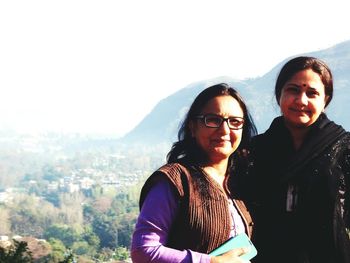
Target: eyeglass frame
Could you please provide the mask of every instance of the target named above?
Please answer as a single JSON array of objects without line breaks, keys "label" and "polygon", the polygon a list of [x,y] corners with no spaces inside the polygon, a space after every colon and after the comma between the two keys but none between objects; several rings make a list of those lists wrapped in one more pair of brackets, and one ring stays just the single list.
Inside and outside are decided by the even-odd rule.
[{"label": "eyeglass frame", "polygon": [[[219,128],[224,123],[222,122],[226,122],[230,130],[238,130],[243,129],[245,121],[243,117],[239,117],[235,116],[226,117],[226,118],[219,115],[208,113],[210,114],[198,115],[193,118],[198,119],[199,119],[203,121],[204,125],[209,128]],[[212,116],[217,117],[222,120],[218,126],[209,126],[207,123],[206,119],[208,116]],[[236,127],[232,127],[229,122],[229,119],[233,119],[232,118],[241,120],[242,125],[238,128]]]}]

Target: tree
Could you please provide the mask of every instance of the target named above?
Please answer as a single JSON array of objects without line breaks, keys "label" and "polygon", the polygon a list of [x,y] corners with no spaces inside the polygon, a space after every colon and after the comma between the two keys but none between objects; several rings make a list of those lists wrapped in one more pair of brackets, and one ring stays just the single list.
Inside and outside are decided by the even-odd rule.
[{"label": "tree", "polygon": [[70,247],[74,244],[73,243],[81,240],[81,233],[78,232],[75,228],[64,225],[55,224],[46,229],[44,236],[47,240],[48,239],[52,238],[61,240],[66,246]]},{"label": "tree", "polygon": [[27,242],[27,246],[31,253],[31,254],[33,261],[37,263],[48,262],[49,255],[52,253],[52,249],[51,245],[47,242],[46,241],[37,239],[33,237],[25,237],[21,238],[21,241]]},{"label": "tree", "polygon": [[8,234],[7,235],[11,233],[11,228],[10,213],[9,209],[5,208],[0,205],[0,233],[4,234]]},{"label": "tree", "polygon": [[32,256],[30,251],[29,250],[26,242],[13,240],[13,244],[9,247],[7,248],[0,247],[0,262],[3,263],[29,263],[33,262]]},{"label": "tree", "polygon": [[91,225],[87,225],[84,229],[83,238],[89,245],[97,249],[98,247],[99,249],[100,240],[98,236],[94,233]]},{"label": "tree", "polygon": [[113,258],[117,260],[125,260],[129,258],[130,256],[129,252],[126,248],[122,247],[118,247],[115,249],[115,253],[113,257]]},{"label": "tree", "polygon": [[58,181],[59,179],[64,177],[64,174],[56,170],[55,167],[54,167],[50,165],[47,165],[42,168],[43,178],[44,180],[51,181]]},{"label": "tree", "polygon": [[50,238],[49,241],[50,244],[52,249],[51,255],[49,257],[49,262],[56,263],[57,263],[64,260],[65,256],[66,248],[60,239]]},{"label": "tree", "polygon": [[86,241],[81,241],[79,242],[75,242],[72,247],[72,251],[73,250],[75,254],[80,255],[87,255],[91,256],[95,254],[97,249],[89,245]]},{"label": "tree", "polygon": [[59,193],[57,192],[49,192],[45,195],[45,199],[49,202],[51,203],[56,207],[60,207],[61,203]]},{"label": "tree", "polygon": [[117,246],[117,228],[118,228],[114,219],[115,218],[104,214],[99,214],[101,215],[96,215],[96,216],[93,221],[92,226],[94,231],[99,238],[100,240],[100,247],[108,247],[112,248]]},{"label": "tree", "polygon": [[68,250],[67,252],[64,260],[59,262],[60,263],[75,263],[77,262],[73,253],[71,250]]}]

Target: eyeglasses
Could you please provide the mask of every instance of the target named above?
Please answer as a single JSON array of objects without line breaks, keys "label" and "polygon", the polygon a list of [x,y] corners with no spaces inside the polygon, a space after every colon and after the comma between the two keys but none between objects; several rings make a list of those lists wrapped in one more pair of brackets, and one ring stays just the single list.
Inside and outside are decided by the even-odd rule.
[{"label": "eyeglasses", "polygon": [[225,121],[230,129],[235,130],[242,129],[244,124],[244,119],[240,117],[231,117],[225,118],[221,116],[213,114],[207,114],[205,115],[199,115],[194,117],[197,119],[199,119],[203,121],[206,127],[213,128],[219,128],[222,124]]}]

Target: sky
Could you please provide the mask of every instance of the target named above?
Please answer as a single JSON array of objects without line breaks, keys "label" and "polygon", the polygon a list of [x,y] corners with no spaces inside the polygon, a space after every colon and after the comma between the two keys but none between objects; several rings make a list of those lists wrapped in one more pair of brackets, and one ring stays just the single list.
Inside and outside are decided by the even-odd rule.
[{"label": "sky", "polygon": [[98,0],[62,0],[58,1],[46,0],[0,1],[0,129],[34,133],[50,131],[68,133],[107,134],[121,136],[134,128],[153,108],[162,99],[195,82],[225,76],[240,79],[262,76],[278,63],[290,56],[325,49],[350,39],[350,17],[346,0],[323,1],[319,0],[291,0],[287,1],[261,0],[146,0]]}]

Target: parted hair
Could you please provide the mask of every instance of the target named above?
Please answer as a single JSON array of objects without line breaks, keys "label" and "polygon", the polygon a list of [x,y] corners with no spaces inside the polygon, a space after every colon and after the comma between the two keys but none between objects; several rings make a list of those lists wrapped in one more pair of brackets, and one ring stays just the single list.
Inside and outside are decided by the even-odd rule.
[{"label": "parted hair", "polygon": [[304,70],[310,69],[319,75],[323,84],[325,88],[325,95],[327,96],[327,100],[325,106],[329,104],[332,99],[333,95],[333,77],[330,69],[325,62],[319,59],[314,57],[304,56],[300,56],[292,59],[287,62],[281,69],[276,81],[275,88],[275,95],[278,105],[279,101],[283,87],[287,81],[293,77],[297,72]]}]

